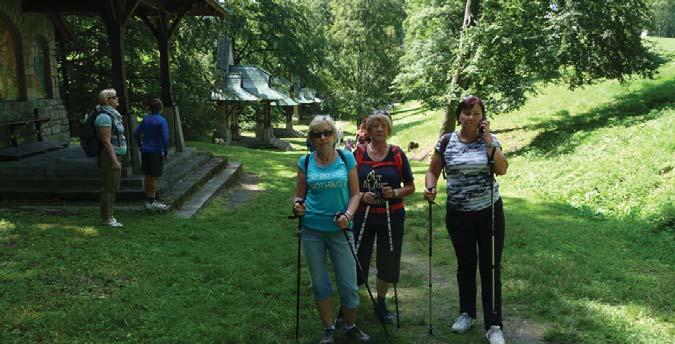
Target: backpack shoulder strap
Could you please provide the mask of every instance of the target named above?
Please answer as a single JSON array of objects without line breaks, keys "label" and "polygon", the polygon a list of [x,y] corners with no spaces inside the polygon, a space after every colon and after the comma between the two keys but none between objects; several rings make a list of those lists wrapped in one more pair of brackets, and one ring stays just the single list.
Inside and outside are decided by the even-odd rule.
[{"label": "backpack shoulder strap", "polygon": [[304,172],[307,179],[308,173],[308,171],[309,161],[311,153],[307,154],[306,154],[304,162]]},{"label": "backpack shoulder strap", "polygon": [[366,145],[364,144],[357,144],[355,149],[354,154],[357,164],[361,164],[363,161],[364,154],[366,150]]},{"label": "backpack shoulder strap", "polygon": [[447,133],[442,136],[441,141],[441,145],[440,149],[441,153],[444,153],[454,132],[450,132],[452,133]]},{"label": "backpack shoulder strap", "polygon": [[401,148],[395,145],[390,145],[390,149],[394,156],[394,161],[396,164],[397,169],[399,174],[399,176],[402,181],[403,176],[402,175],[402,170],[403,160],[401,154]]},{"label": "backpack shoulder strap", "polygon": [[336,150],[339,156],[345,165],[346,166],[347,164],[346,159],[344,155],[344,154],[341,149],[338,149]]}]

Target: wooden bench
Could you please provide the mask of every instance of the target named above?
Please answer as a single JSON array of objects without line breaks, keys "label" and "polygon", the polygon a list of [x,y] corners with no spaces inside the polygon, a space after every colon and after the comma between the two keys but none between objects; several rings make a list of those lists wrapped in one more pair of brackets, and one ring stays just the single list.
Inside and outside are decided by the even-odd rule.
[{"label": "wooden bench", "polygon": [[20,126],[27,126],[34,122],[35,126],[35,132],[37,141],[44,141],[44,138],[42,132],[41,124],[50,120],[50,118],[46,117],[40,117],[36,107],[34,110],[34,117],[31,119],[23,119],[8,121],[0,121],[0,127],[8,127],[9,131],[11,144],[14,148],[18,146],[18,144],[16,132],[16,128]]},{"label": "wooden bench", "polygon": [[[37,108],[35,108],[33,119],[22,119],[6,121],[0,121],[0,127],[7,127],[9,130],[9,135],[11,143],[11,147],[0,149],[0,161],[5,161],[18,160],[25,157],[41,153],[48,151],[63,148],[69,144],[66,142],[55,142],[45,141],[42,132],[42,123],[49,121],[49,117],[40,117]],[[17,138],[17,128],[30,125],[35,124],[35,133],[37,141],[19,145]]]}]

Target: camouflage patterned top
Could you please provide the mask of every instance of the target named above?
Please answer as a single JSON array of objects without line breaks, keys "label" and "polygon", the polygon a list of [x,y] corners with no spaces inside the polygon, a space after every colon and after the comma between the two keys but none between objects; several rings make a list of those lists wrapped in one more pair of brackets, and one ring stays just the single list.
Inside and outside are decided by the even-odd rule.
[{"label": "camouflage patterned top", "polygon": [[[435,147],[435,151],[442,155],[447,178],[446,190],[448,207],[460,211],[476,211],[490,207],[490,184],[487,153],[485,144],[482,139],[467,143],[460,141],[457,132],[445,134],[440,138]],[[499,185],[495,179],[494,188],[494,203],[500,198]],[[495,135],[492,135],[494,147],[501,147]]]}]

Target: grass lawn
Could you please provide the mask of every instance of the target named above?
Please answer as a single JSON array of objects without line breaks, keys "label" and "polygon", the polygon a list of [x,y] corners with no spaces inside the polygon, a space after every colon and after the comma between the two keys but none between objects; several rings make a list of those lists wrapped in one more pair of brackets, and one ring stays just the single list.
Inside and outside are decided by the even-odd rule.
[{"label": "grass lawn", "polygon": [[[507,175],[500,178],[507,223],[503,268],[504,317],[506,326],[527,323],[541,330],[546,341],[556,343],[675,343],[675,242],[674,231],[675,159],[675,64],[671,57],[653,80],[633,79],[622,85],[611,81],[572,91],[557,85],[547,86],[520,111],[491,118],[511,164]],[[231,210],[225,197],[218,198],[193,218],[120,211],[116,216],[125,226],[119,229],[97,227],[98,214],[90,210],[37,213],[0,212],[0,343],[96,343],[121,342],[202,343],[292,343],[295,313],[295,222],[286,218],[290,211],[297,158],[304,153],[304,139],[293,139],[297,151],[281,152],[195,142],[189,144],[244,163],[245,172],[258,174],[263,192],[244,205]],[[481,320],[466,335],[451,334],[448,326],[457,313],[454,254],[443,224],[444,207],[434,208],[434,337],[427,336],[427,206],[419,193],[406,201],[408,212],[403,270],[399,291],[403,319],[400,331],[390,327],[393,343],[485,343]],[[394,116],[395,134],[390,141],[405,147],[412,140],[427,148],[434,144],[442,118],[440,112],[428,111],[413,102],[401,105]],[[308,273],[303,269],[301,322],[303,343],[317,343],[321,330],[309,288]],[[385,342],[381,329],[375,321],[365,289],[358,323],[379,343]],[[413,162],[418,191],[422,189],[427,162]],[[659,39],[656,44],[675,53],[675,39]],[[351,123],[342,123],[349,134]]]}]

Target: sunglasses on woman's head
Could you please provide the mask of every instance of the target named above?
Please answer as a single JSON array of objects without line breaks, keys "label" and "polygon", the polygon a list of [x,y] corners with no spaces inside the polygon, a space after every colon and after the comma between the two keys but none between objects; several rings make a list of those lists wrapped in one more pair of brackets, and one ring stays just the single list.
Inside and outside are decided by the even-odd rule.
[{"label": "sunglasses on woman's head", "polygon": [[330,137],[333,135],[333,131],[331,130],[324,130],[326,131],[314,132],[310,132],[309,134],[310,138],[321,138],[322,136],[326,137]]},{"label": "sunglasses on woman's head", "polygon": [[118,96],[109,96],[108,99],[118,99]]}]

